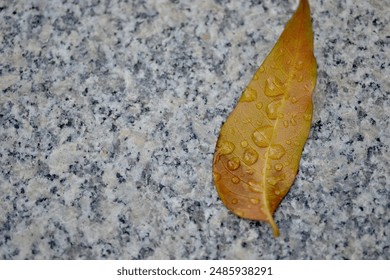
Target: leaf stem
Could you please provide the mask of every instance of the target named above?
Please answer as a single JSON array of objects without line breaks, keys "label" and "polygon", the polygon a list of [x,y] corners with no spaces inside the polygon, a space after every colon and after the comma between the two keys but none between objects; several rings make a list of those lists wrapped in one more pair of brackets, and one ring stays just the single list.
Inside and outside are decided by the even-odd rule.
[{"label": "leaf stem", "polygon": [[271,220],[270,218],[269,222],[272,228],[274,237],[278,237],[279,235],[279,230],[273,218],[271,216]]}]

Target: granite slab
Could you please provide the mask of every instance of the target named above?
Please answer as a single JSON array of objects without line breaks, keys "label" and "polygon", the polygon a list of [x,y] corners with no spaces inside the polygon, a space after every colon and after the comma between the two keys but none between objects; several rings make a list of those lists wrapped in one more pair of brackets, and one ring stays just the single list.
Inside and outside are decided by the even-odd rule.
[{"label": "granite slab", "polygon": [[318,80],[314,95],[314,112],[311,133],[305,146],[296,181],[275,214],[282,236],[275,239],[267,223],[240,219],[228,211],[219,199],[212,180],[212,158],[220,127],[256,70],[273,46],[298,4],[297,0],[273,1],[205,1],[176,0],[168,1],[18,1],[2,0],[0,7],[0,259],[390,259],[390,165],[389,150],[390,42],[389,1],[311,1],[316,55],[318,66]]}]

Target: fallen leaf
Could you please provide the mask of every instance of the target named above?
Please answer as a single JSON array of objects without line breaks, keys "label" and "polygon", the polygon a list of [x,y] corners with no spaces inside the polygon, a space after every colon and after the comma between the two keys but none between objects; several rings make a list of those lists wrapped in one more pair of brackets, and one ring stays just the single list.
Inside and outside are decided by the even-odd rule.
[{"label": "fallen leaf", "polygon": [[228,117],[221,129],[214,156],[213,169],[213,175],[215,184],[220,197],[226,207],[240,217],[255,220],[267,221],[272,226],[274,237],[280,234],[272,215],[289,190],[296,176],[302,151],[310,130],[312,115],[312,94],[316,81],[316,63],[313,51],[313,37],[309,5],[307,0],[301,0],[296,12],[287,24],[277,43],[261,65],[244,91],[235,108]]}]

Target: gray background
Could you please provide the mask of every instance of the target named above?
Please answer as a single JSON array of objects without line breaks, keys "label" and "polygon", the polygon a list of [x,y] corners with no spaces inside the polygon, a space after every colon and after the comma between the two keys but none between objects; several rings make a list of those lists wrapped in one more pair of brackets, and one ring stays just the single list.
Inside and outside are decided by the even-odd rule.
[{"label": "gray background", "polygon": [[267,223],[243,220],[230,213],[221,203],[212,181],[211,164],[219,129],[257,68],[271,49],[297,6],[297,1],[20,1],[5,1],[0,3],[0,259],[314,259],[390,259],[389,128],[390,56],[389,1],[311,1],[318,73],[318,80],[314,95],[314,112],[311,132],[304,150],[297,179],[274,215],[282,235],[275,240]]}]

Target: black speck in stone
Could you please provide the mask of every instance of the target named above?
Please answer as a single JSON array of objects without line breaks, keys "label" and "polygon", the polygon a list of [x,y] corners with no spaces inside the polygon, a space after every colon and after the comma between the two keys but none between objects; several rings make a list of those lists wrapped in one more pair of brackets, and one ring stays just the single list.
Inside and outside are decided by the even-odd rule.
[{"label": "black speck in stone", "polygon": [[116,173],[116,177],[117,177],[119,183],[122,183],[127,181],[125,179],[120,173]]},{"label": "black speck in stone", "polygon": [[148,247],[144,248],[141,248],[138,255],[138,259],[143,260],[144,260],[151,256],[152,254],[153,256],[154,250],[152,248]]},{"label": "black speck in stone", "polygon": [[115,132],[117,131],[117,126],[114,124],[112,124],[110,131]]},{"label": "black speck in stone", "polygon": [[31,16],[28,21],[29,21],[30,27],[32,29],[34,29],[38,27],[42,24],[42,20],[43,16],[41,15],[33,15],[35,16]]},{"label": "black speck in stone", "polygon": [[251,221],[249,224],[250,228],[253,229],[261,227],[261,223],[258,221]]},{"label": "black speck in stone", "polygon": [[41,252],[35,247],[37,246],[33,245],[31,251],[32,255],[36,255]]},{"label": "black speck in stone", "polygon": [[49,180],[52,181],[59,178],[59,176],[55,174],[47,174],[43,176],[45,177]]},{"label": "black speck in stone", "polygon": [[160,193],[162,189],[166,187],[166,186],[160,183],[158,186],[159,190]]},{"label": "black speck in stone", "polygon": [[318,120],[314,125],[314,129],[316,129],[319,133],[321,130],[323,125],[321,121],[322,120]]},{"label": "black speck in stone", "polygon": [[306,232],[302,231],[301,234],[301,241],[302,243],[306,243],[306,242],[309,238],[310,236],[308,232]]},{"label": "black speck in stone", "polygon": [[338,86],[336,82],[332,81],[326,83],[326,92],[331,94],[332,96],[337,95],[338,91]]},{"label": "black speck in stone", "polygon": [[48,165],[42,161],[38,161],[38,174],[40,174],[40,175],[45,177],[48,173],[49,174],[50,169]]},{"label": "black speck in stone", "polygon": [[5,235],[4,238],[5,243],[7,243],[7,241],[11,240],[11,237],[9,235]]},{"label": "black speck in stone", "polygon": [[350,140],[349,140],[345,143],[348,145],[352,145],[354,141],[352,139]]},{"label": "black speck in stone", "polygon": [[369,160],[371,159],[373,155],[377,155],[381,153],[380,147],[376,146],[372,146],[368,148],[367,151],[367,159]]},{"label": "black speck in stone", "polygon": [[48,199],[47,197],[42,197],[44,198],[40,198],[36,200],[35,205],[37,206],[45,203]]},{"label": "black speck in stone", "polygon": [[358,119],[360,120],[364,119],[367,115],[367,113],[362,110],[358,110],[357,115],[358,113]]},{"label": "black speck in stone", "polygon": [[56,242],[54,240],[50,240],[48,243],[51,249],[52,249],[56,246]]},{"label": "black speck in stone", "polygon": [[119,217],[118,215],[118,219],[120,223],[124,224],[128,223],[127,222],[124,215],[120,215]]},{"label": "black speck in stone", "polygon": [[141,62],[139,61],[133,65],[133,69],[135,74],[137,74],[139,71],[141,67]]},{"label": "black speck in stone", "polygon": [[133,116],[131,116],[128,118],[130,123],[133,124],[134,124],[135,121],[135,117]]}]

